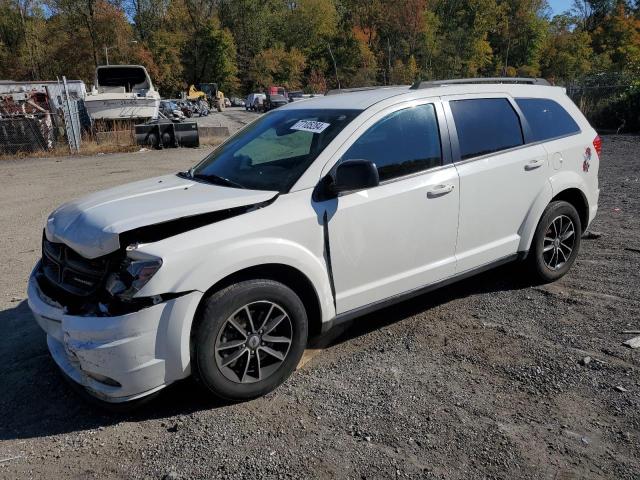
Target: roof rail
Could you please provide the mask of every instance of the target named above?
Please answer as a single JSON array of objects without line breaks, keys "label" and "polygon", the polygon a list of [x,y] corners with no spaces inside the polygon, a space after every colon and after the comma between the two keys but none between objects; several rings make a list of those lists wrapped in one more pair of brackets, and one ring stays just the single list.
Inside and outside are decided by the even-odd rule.
[{"label": "roof rail", "polygon": [[363,91],[373,90],[382,88],[385,86],[368,86],[364,87],[358,87],[350,88],[334,89],[328,90],[325,95],[335,95],[345,93]]},{"label": "roof rail", "polygon": [[454,79],[430,81],[418,81],[411,86],[410,88],[414,90],[450,85],[463,84],[522,84],[537,85],[550,86],[550,83],[546,80],[542,78],[516,77],[487,77],[485,78],[479,77],[477,78],[470,78]]}]

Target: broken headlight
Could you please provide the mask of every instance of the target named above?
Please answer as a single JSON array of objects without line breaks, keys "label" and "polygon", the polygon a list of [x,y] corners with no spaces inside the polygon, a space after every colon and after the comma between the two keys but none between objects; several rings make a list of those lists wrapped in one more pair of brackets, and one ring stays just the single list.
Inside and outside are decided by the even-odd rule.
[{"label": "broken headlight", "polygon": [[123,263],[119,272],[114,272],[109,275],[106,284],[106,289],[109,294],[122,300],[129,301],[149,282],[162,265],[162,259],[160,258],[142,254],[128,249],[126,259]]}]

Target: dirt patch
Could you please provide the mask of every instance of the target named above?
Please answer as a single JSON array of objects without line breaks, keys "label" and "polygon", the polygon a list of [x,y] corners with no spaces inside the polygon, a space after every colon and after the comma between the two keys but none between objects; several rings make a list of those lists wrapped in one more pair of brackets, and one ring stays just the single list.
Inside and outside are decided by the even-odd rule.
[{"label": "dirt patch", "polygon": [[640,352],[621,345],[629,336],[619,332],[640,329],[640,256],[634,249],[640,249],[640,137],[606,136],[600,176],[602,189],[599,214],[592,228],[603,235],[584,241],[576,264],[567,277],[551,285],[530,286],[517,265],[507,266],[359,319],[322,350],[308,353],[304,364],[285,385],[262,399],[232,406],[214,402],[190,380],[174,386],[133,415],[107,414],[81,401],[62,381],[46,351],[44,336],[30,317],[23,293],[28,272],[38,256],[41,227],[47,213],[63,200],[131,179],[182,169],[207,151],[193,151],[188,158],[168,152],[76,158],[59,165],[51,161],[1,163],[0,222],[3,226],[0,269],[0,413],[0,460],[0,478],[161,478],[170,473],[177,478],[469,478],[635,479],[640,473]]}]

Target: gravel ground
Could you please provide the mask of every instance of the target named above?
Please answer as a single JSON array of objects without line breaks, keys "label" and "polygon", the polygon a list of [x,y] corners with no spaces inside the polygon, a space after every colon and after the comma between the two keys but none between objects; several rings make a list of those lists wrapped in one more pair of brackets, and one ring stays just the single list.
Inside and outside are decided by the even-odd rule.
[{"label": "gravel ground", "polygon": [[640,478],[640,351],[622,347],[623,330],[640,328],[640,137],[605,136],[600,211],[592,229],[603,236],[583,241],[581,254],[570,274],[552,285],[532,286],[522,279],[520,266],[506,266],[433,293],[359,319],[322,350],[308,351],[307,361],[286,384],[266,397],[242,404],[226,405],[212,401],[189,380],[172,387],[134,414],[108,414],[82,401],[61,379],[47,353],[44,336],[31,319],[24,298],[26,279],[39,254],[40,230],[47,213],[64,200],[127,180],[183,169],[206,152],[188,150],[0,163],[1,186],[0,289],[0,478],[335,478],[540,478],[557,479]]},{"label": "gravel ground", "polygon": [[190,119],[202,126],[207,126],[228,127],[231,133],[233,133],[241,127],[258,117],[258,113],[246,111],[244,107],[231,107],[226,109],[222,113],[214,111],[205,117],[194,117]]}]

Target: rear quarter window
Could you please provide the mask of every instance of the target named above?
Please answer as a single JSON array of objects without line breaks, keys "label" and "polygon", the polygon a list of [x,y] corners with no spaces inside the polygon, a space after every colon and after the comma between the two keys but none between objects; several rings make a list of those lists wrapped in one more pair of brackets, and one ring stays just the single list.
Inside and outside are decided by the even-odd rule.
[{"label": "rear quarter window", "polygon": [[532,135],[532,141],[543,141],[559,137],[575,134],[580,132],[579,126],[565,109],[556,102],[550,99],[532,98],[517,98],[515,100],[525,117],[529,125]]}]

